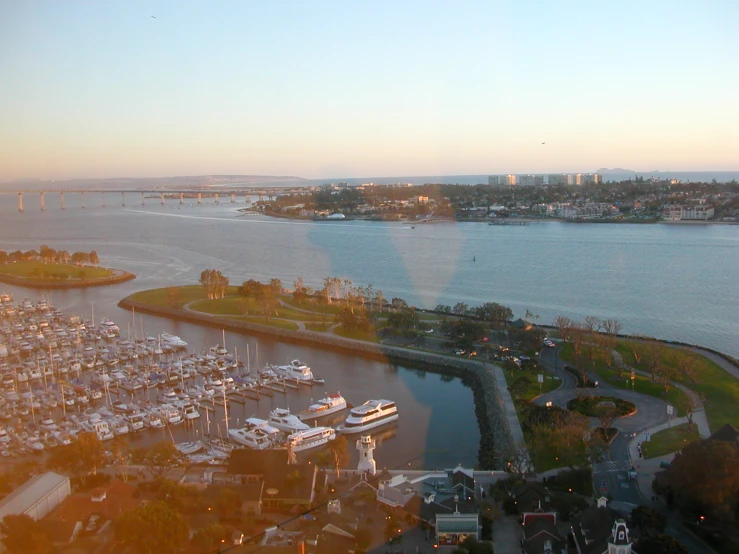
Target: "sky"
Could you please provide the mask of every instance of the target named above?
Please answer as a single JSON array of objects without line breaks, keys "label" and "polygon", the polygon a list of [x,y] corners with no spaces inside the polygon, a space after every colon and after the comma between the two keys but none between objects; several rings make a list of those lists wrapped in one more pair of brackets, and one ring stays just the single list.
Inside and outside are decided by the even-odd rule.
[{"label": "sky", "polygon": [[736,0],[506,1],[247,1],[188,2],[0,0],[0,182],[27,178],[54,179],[222,174],[294,175],[309,178],[593,171],[601,167],[678,171],[739,169],[739,4]]}]

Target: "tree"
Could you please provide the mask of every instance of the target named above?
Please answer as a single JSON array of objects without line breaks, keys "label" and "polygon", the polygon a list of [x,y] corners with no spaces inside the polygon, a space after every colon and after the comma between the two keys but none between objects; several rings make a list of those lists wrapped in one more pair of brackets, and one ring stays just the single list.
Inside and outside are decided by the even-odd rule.
[{"label": "tree", "polygon": [[604,433],[608,437],[608,432],[614,422],[619,416],[618,411],[614,405],[601,405],[596,408],[596,415],[600,422]]},{"label": "tree", "polygon": [[88,256],[89,262],[93,264],[96,268],[97,267],[99,263],[99,259],[98,255],[96,251],[91,251]]},{"label": "tree", "polygon": [[306,293],[306,288],[303,281],[303,277],[298,277],[296,281],[293,284],[293,299],[299,304],[303,303],[307,294]]},{"label": "tree", "polygon": [[230,517],[238,517],[241,512],[242,499],[238,492],[232,489],[224,488],[219,490],[216,502],[217,510],[221,518]]},{"label": "tree", "polygon": [[337,478],[340,478],[340,469],[348,464],[349,460],[347,439],[345,435],[338,435],[334,440],[329,442],[329,447],[321,452],[318,457],[319,463],[326,465],[331,464],[335,469]]},{"label": "tree", "polygon": [[179,551],[188,539],[188,527],[182,516],[165,502],[161,501],[155,501],[147,503],[129,511],[123,513],[115,523],[115,532],[117,540],[123,541],[137,552],[143,554],[173,554]]},{"label": "tree", "polygon": [[519,377],[508,386],[511,396],[515,399],[519,399],[528,389],[532,381],[525,375]]},{"label": "tree", "polygon": [[647,506],[636,506],[631,513],[631,521],[641,532],[642,536],[651,536],[663,533],[666,526],[666,516]]},{"label": "tree", "polygon": [[278,296],[282,294],[283,290],[283,288],[281,280],[276,278],[272,278],[269,283],[269,285],[272,291],[273,295]]},{"label": "tree", "polygon": [[736,499],[739,494],[739,445],[727,441],[709,440],[693,442],[687,445],[676,455],[669,472],[671,482],[680,484],[673,489],[679,504],[693,512],[704,510],[708,513],[724,520],[731,520],[736,514]]},{"label": "tree", "polygon": [[82,252],[76,252],[71,255],[71,261],[74,265],[81,266],[89,260],[89,254]]},{"label": "tree", "polygon": [[665,396],[669,391],[672,381],[676,376],[676,371],[670,366],[661,364],[656,370],[655,373],[654,380],[663,387],[664,392]]},{"label": "tree", "polygon": [[561,339],[568,342],[570,339],[570,332],[573,326],[573,322],[571,319],[564,316],[556,316],[553,322],[554,327],[556,327]]},{"label": "tree", "polygon": [[360,525],[353,534],[355,538],[357,547],[360,551],[365,551],[370,546],[372,538],[372,533],[369,527],[364,525]]},{"label": "tree", "polygon": [[688,422],[688,427],[692,429],[693,423],[693,417],[696,412],[702,409],[704,400],[703,396],[693,392],[688,392],[680,397],[679,404],[685,411]]},{"label": "tree", "polygon": [[0,250],[0,264],[7,264],[9,260],[9,257],[7,252],[3,250]]},{"label": "tree", "polygon": [[222,525],[214,524],[207,527],[197,529],[193,535],[191,542],[198,552],[209,553],[216,551],[223,543],[223,541],[228,540],[227,531]]},{"label": "tree", "polygon": [[679,541],[669,535],[662,534],[660,535],[645,537],[639,540],[634,547],[634,550],[640,554],[689,554],[687,548]]},{"label": "tree", "polygon": [[457,302],[452,309],[452,311],[454,314],[459,316],[467,314],[469,310],[469,306],[466,303],[462,302]]},{"label": "tree", "polygon": [[39,522],[24,513],[17,515],[8,515],[4,517],[0,523],[0,533],[2,536],[2,542],[9,551],[14,554],[45,554],[51,550],[52,543],[48,535]]},{"label": "tree", "polygon": [[694,356],[686,352],[676,351],[675,364],[677,369],[685,378],[689,379],[694,383],[698,382],[697,378],[699,369],[697,361]]},{"label": "tree", "polygon": [[94,432],[79,433],[76,440],[67,445],[61,445],[49,451],[49,457],[47,461],[47,468],[73,474],[84,484],[88,475],[95,475],[100,467],[104,466],[106,460],[104,446]]},{"label": "tree", "polygon": [[645,349],[643,344],[639,342],[635,341],[627,341],[626,344],[634,360],[634,364],[640,364],[643,357],[645,353]]},{"label": "tree", "polygon": [[224,298],[228,288],[229,280],[219,270],[207,269],[202,271],[199,281],[206,293],[207,299],[219,299]]},{"label": "tree", "polygon": [[159,480],[171,470],[179,466],[182,462],[182,456],[171,441],[163,440],[149,447],[138,447],[132,451],[132,460],[136,463],[143,466],[151,476],[152,480]]}]

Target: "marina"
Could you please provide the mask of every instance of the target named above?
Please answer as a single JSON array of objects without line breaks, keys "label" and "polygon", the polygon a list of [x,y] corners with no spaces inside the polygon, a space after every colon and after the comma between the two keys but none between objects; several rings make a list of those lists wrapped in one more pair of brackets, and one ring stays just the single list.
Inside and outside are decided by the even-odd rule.
[{"label": "marina", "polygon": [[[96,325],[92,307],[90,320],[64,314],[47,301],[15,303],[9,294],[0,295],[0,371],[3,380],[0,395],[0,455],[11,458],[44,451],[72,441],[81,433],[94,433],[100,441],[110,441],[117,437],[151,433],[160,441],[163,433],[191,463],[225,464],[231,448],[288,448],[297,453],[325,445],[338,434],[331,426],[311,426],[304,422],[336,414],[349,407],[341,394],[328,395],[296,415],[280,405],[271,409],[267,420],[246,416],[253,403],[292,391],[310,390],[320,385],[307,365],[296,359],[283,366],[268,364],[260,371],[252,372],[248,357],[246,365],[225,347],[225,332],[222,343],[204,349],[199,353],[187,353],[184,339],[169,333],[136,335],[135,315],[123,338],[119,325],[105,317]],[[235,410],[244,415],[242,423]]]}]

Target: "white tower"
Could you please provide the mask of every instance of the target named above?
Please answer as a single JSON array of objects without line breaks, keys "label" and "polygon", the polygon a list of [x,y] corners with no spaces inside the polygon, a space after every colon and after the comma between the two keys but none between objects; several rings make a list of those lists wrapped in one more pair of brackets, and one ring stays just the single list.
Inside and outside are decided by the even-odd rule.
[{"label": "white tower", "polygon": [[632,554],[632,542],[630,538],[629,529],[624,519],[616,519],[613,526],[608,542],[608,554]]},{"label": "white tower", "polygon": [[360,454],[358,465],[358,471],[362,473],[368,472],[374,476],[376,472],[376,463],[373,457],[373,451],[376,445],[374,439],[370,436],[361,436],[361,438],[356,441],[356,447]]}]

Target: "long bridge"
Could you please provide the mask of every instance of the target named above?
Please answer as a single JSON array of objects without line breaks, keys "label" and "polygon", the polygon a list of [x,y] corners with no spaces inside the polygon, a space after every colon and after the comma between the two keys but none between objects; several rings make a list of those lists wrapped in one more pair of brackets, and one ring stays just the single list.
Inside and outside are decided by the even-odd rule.
[{"label": "long bridge", "polygon": [[249,196],[257,196],[261,202],[267,197],[270,201],[277,196],[299,193],[310,193],[318,187],[263,187],[247,189],[226,189],[216,190],[212,188],[188,189],[60,189],[11,191],[0,191],[0,194],[16,194],[18,199],[18,212],[24,212],[24,195],[38,195],[40,208],[42,212],[46,210],[45,196],[50,194],[59,196],[61,210],[66,209],[65,195],[76,194],[81,195],[81,208],[86,208],[85,195],[101,195],[102,202],[101,207],[106,207],[105,195],[120,195],[121,206],[126,206],[126,195],[140,195],[141,205],[145,205],[145,200],[153,195],[158,195],[163,206],[166,198],[179,198],[179,203],[184,204],[185,198],[197,198],[197,203],[202,204],[204,196],[214,198],[216,204],[220,203],[221,196],[230,197],[230,203],[238,203],[237,197],[244,196],[244,203],[248,203]]}]

